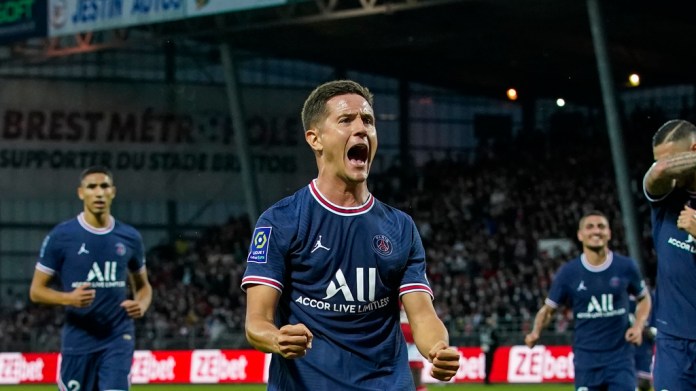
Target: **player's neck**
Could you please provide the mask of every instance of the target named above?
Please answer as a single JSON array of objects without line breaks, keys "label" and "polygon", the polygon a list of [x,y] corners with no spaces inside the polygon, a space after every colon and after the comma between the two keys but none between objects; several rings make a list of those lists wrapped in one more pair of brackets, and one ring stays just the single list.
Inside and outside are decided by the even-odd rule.
[{"label": "player's neck", "polygon": [[364,182],[353,184],[349,184],[337,178],[331,179],[320,177],[315,180],[315,185],[320,194],[333,204],[345,207],[354,207],[361,206],[367,202],[369,198],[369,191],[366,182]]},{"label": "player's neck", "polygon": [[111,217],[110,213],[105,213],[95,214],[88,211],[84,211],[83,216],[86,223],[95,228],[106,228],[111,222]]},{"label": "player's neck", "polygon": [[582,251],[588,263],[594,266],[598,266],[603,264],[607,259],[609,253],[609,249],[605,247],[606,248],[596,249],[598,250],[586,248]]}]

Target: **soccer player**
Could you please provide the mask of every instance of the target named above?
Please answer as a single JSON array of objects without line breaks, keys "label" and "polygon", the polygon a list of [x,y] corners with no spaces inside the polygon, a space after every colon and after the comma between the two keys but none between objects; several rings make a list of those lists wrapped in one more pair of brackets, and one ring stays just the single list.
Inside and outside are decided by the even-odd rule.
[{"label": "soccer player", "polygon": [[[567,302],[572,307],[575,321],[573,346],[576,389],[590,391],[604,389],[610,391],[634,391],[636,386],[634,362],[634,345],[641,345],[643,329],[650,312],[651,300],[635,261],[610,251],[608,244],[612,236],[607,218],[600,211],[593,211],[581,217],[576,238],[582,243],[582,254],[563,265],[553,279],[546,302],[537,313],[532,331],[524,337],[527,346],[532,347],[536,344],[543,329],[547,326],[558,307]],[[637,301],[634,324],[629,325],[629,295],[634,295]]]},{"label": "soccer player", "polygon": [[[30,299],[37,303],[65,306],[66,315],[63,330],[58,385],[60,390],[103,391],[129,390],[129,377],[134,350],[134,318],[142,317],[150,305],[153,292],[147,277],[142,237],[134,228],[115,219],[109,211],[116,192],[111,172],[106,167],[91,167],[82,172],[77,193],[85,208],[77,217],[57,225],[43,241],[30,289]],[[52,288],[51,282],[56,277],[62,290]],[[132,300],[128,298],[128,278],[134,295]]]},{"label": "soccer player", "polygon": [[247,339],[257,350],[273,353],[269,371],[268,390],[415,390],[408,364],[407,347],[399,325],[399,298],[403,304],[419,352],[433,364],[431,374],[436,379],[448,381],[455,375],[459,366],[459,352],[450,346],[447,330],[435,312],[432,302],[432,291],[426,278],[425,255],[420,236],[412,219],[406,214],[375,199],[368,190],[367,179],[378,145],[372,94],[368,89],[353,81],[339,80],[319,85],[309,96],[303,105],[302,118],[306,140],[314,154],[318,168],[318,177],[291,196],[280,201],[264,212],[258,220],[253,234],[242,284],[247,293],[246,328]]},{"label": "soccer player", "polygon": [[696,247],[695,232],[691,225],[693,219],[696,194],[696,127],[686,120],[670,120],[661,126],[653,136],[653,153],[655,161],[645,174],[643,185],[646,197],[650,201],[653,239],[657,260],[655,325],[657,329],[655,360],[653,374],[655,390],[696,390]]}]

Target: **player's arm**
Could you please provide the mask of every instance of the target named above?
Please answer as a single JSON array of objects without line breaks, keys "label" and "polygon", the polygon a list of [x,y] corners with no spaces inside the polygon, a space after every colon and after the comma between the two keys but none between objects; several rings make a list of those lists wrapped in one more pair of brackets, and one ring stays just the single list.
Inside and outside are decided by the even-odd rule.
[{"label": "player's arm", "polygon": [[40,270],[35,269],[30,288],[30,300],[35,303],[54,305],[81,307],[86,307],[92,304],[95,297],[95,290],[90,288],[88,284],[84,284],[76,288],[70,292],[62,292],[49,287],[49,284],[53,276]]},{"label": "player's arm", "polygon": [[430,375],[439,380],[448,381],[455,375],[459,367],[459,353],[456,349],[449,346],[449,336],[446,328],[435,312],[430,294],[423,292],[412,292],[400,296],[410,324],[414,340],[419,351],[425,357],[434,365]]},{"label": "player's arm", "polygon": [[536,314],[534,322],[532,331],[525,336],[525,344],[530,348],[535,346],[540,337],[543,330],[547,327],[556,311],[556,309],[545,303]]},{"label": "player's arm", "polygon": [[632,326],[626,331],[625,336],[627,341],[637,345],[643,344],[642,343],[643,332],[651,310],[651,298],[649,293],[646,293],[643,297],[637,298],[637,302],[635,312],[635,319]]},{"label": "player's arm", "polygon": [[143,267],[141,271],[129,274],[129,278],[133,292],[133,299],[122,301],[121,305],[131,318],[139,318],[143,316],[151,304],[153,291],[148,279],[146,268]]},{"label": "player's arm", "polygon": [[279,329],[275,324],[275,313],[281,293],[276,289],[265,285],[252,285],[247,288],[247,303],[245,329],[247,340],[255,349],[267,353],[276,353],[288,359],[303,357],[311,346],[313,337],[311,332],[304,324],[285,325]]},{"label": "player's arm", "polygon": [[674,188],[676,180],[687,175],[692,175],[696,170],[696,153],[692,152],[679,153],[657,160],[653,164],[648,170],[645,176],[644,181],[645,188],[648,194],[656,196],[667,194]]}]

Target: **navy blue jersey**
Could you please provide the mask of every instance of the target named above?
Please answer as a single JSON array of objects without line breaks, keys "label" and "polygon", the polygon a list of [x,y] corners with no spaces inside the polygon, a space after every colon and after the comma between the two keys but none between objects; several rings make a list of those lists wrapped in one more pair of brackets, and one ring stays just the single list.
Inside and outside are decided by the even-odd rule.
[{"label": "navy blue jersey", "polygon": [[696,194],[691,194],[683,189],[677,188],[670,193],[660,198],[654,198],[646,193],[646,197],[650,200],[654,247],[658,258],[656,282],[655,325],[660,333],[665,333],[675,337],[696,340],[696,282],[696,239],[683,230],[677,228],[677,219],[685,204],[691,201],[691,207],[695,205]]},{"label": "navy blue jersey", "polygon": [[115,338],[134,339],[134,324],[124,309],[120,307],[120,303],[128,298],[127,281],[129,272],[138,273],[145,267],[144,247],[141,235],[132,227],[112,218],[109,226],[102,229],[94,228],[87,223],[82,213],[75,218],[57,225],[44,240],[36,268],[41,271],[50,275],[57,275],[64,291],[71,291],[82,284],[89,284],[96,292],[95,299],[91,305],[85,308],[67,307],[62,338],[62,354],[80,354],[92,352],[103,348],[105,344]]},{"label": "navy blue jersey", "polygon": [[253,235],[242,285],[261,284],[277,289],[281,294],[276,315],[277,325],[304,323],[314,335],[312,347],[303,358],[291,360],[273,354],[269,375],[269,390],[359,390],[413,389],[413,383],[408,365],[407,347],[400,329],[399,295],[419,291],[433,295],[426,278],[424,249],[413,220],[406,214],[382,203],[370,196],[364,206],[347,208],[332,204],[321,195],[313,183],[271,207],[259,218]]},{"label": "navy blue jersey", "polygon": [[648,293],[636,264],[632,259],[610,252],[602,265],[594,266],[586,261],[584,254],[564,264],[553,279],[546,304],[554,308],[567,303],[573,310],[575,324],[573,348],[577,367],[587,368],[604,365],[628,358],[632,361],[633,348],[625,339],[625,333],[629,326],[629,295],[641,297]]}]

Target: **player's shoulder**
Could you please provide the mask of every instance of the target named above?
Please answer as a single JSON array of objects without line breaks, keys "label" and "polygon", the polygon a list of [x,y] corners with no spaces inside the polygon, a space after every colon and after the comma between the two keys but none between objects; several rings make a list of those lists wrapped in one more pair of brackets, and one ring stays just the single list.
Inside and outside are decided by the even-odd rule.
[{"label": "player's shoulder", "polygon": [[376,198],[375,199],[375,204],[374,208],[378,210],[383,214],[385,218],[390,219],[401,221],[406,223],[413,224],[413,220],[411,216],[406,212],[400,209],[383,202]]},{"label": "player's shoulder", "polygon": [[581,258],[578,256],[568,260],[562,264],[558,268],[556,274],[557,277],[563,275],[571,274],[572,275],[576,274],[581,271],[584,267]]},{"label": "player's shoulder", "polygon": [[612,252],[612,264],[614,264],[619,267],[637,267],[638,263],[637,261],[630,257],[625,255],[614,252]]},{"label": "player's shoulder", "polygon": [[50,231],[49,235],[53,237],[57,237],[63,235],[72,235],[76,231],[80,229],[81,227],[77,219],[77,217],[73,217],[73,218],[63,221],[55,225],[51,231]]},{"label": "player's shoulder", "polygon": [[133,226],[129,224],[118,219],[114,218],[114,228],[113,232],[117,232],[124,236],[132,238],[137,240],[141,240],[142,236],[140,232]]},{"label": "player's shoulder", "polygon": [[297,222],[297,217],[302,213],[302,209],[306,207],[309,195],[308,187],[303,187],[291,195],[281,199],[272,205],[262,213],[259,220],[270,222],[276,224],[284,225],[288,222]]}]

